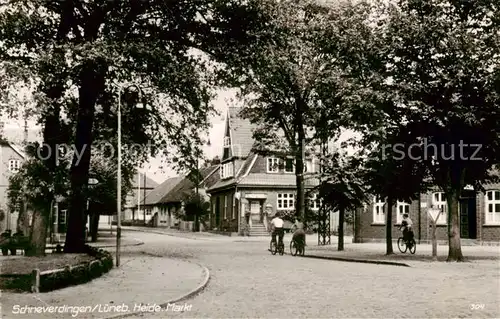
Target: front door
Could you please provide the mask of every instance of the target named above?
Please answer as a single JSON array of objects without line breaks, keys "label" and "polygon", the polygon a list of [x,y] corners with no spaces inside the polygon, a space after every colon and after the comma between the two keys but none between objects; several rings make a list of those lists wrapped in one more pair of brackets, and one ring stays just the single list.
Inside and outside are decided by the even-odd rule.
[{"label": "front door", "polygon": [[476,239],[476,224],[477,226],[476,217],[476,202],[475,197],[470,197],[468,198],[464,198],[460,199],[460,203],[459,207],[460,213],[460,238]]},{"label": "front door", "polygon": [[261,213],[261,206],[260,201],[255,200],[251,200],[253,201],[250,201],[250,210],[251,214],[252,222],[258,222],[258,223],[262,222]]}]

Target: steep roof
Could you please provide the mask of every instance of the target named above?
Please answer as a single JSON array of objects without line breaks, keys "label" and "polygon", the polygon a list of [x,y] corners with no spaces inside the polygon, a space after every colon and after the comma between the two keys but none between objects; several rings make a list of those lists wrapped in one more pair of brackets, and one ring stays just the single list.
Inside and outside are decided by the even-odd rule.
[{"label": "steep roof", "polygon": [[242,164],[241,169],[235,172],[235,176],[231,178],[222,180],[219,179],[218,181],[209,187],[208,186],[208,191],[212,191],[213,190],[222,188],[238,183],[238,180],[242,178],[246,174],[248,170],[251,166],[254,160],[255,154],[252,152],[250,152],[245,160]]},{"label": "steep roof", "polygon": [[27,156],[23,149],[23,146],[15,144],[6,139],[1,136],[0,137],[0,146],[4,146],[9,147],[12,149],[20,156],[24,159],[26,159]]},{"label": "steep roof", "polygon": [[242,118],[240,114],[242,108],[238,107],[229,107],[228,112],[228,118],[231,137],[231,142],[233,146],[234,157],[235,156],[246,158],[250,152],[254,144],[253,134],[253,130],[256,126],[250,123],[250,120]]},{"label": "steep roof", "polygon": [[[269,187],[273,186],[280,187],[296,187],[296,178],[295,174],[277,174],[275,175],[263,173],[253,173],[246,176],[239,182],[238,186],[264,186]],[[313,187],[319,185],[319,179],[314,177],[305,175],[304,178],[304,183],[305,187]]]},{"label": "steep roof", "polygon": [[[196,185],[187,177],[183,177],[181,181],[176,184],[165,196],[160,199],[157,203],[170,203],[181,202],[187,194],[189,194]],[[201,175],[204,180],[209,178],[213,174],[219,169],[219,165],[214,165],[207,167],[200,170]],[[211,186],[205,185],[209,188]]]},{"label": "steep roof", "polygon": [[183,180],[183,177],[179,176],[171,178],[168,179],[158,186],[147,195],[145,201],[145,205],[152,205],[156,204],[166,195],[180,182]]},{"label": "steep roof", "polygon": [[[132,188],[136,188],[140,187],[141,188],[152,189],[156,188],[159,184],[147,176],[149,174],[145,173],[139,173],[133,176],[131,183],[132,181]],[[138,183],[138,176],[139,175],[140,183]],[[146,177],[146,181],[144,184],[144,177]],[[140,184],[140,186],[137,185]]]}]

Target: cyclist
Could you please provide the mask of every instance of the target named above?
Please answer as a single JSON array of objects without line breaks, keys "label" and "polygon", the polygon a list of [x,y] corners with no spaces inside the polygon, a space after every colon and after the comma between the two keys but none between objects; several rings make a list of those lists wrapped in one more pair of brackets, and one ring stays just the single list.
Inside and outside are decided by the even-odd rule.
[{"label": "cyclist", "polygon": [[275,244],[276,242],[276,235],[280,236],[279,237],[279,244],[283,244],[284,230],[283,228],[284,222],[280,217],[279,213],[276,213],[275,217],[271,220],[271,225],[273,230],[272,233],[272,240]]},{"label": "cyclist", "polygon": [[407,213],[403,213],[403,218],[400,229],[402,228],[403,230],[403,239],[407,242],[412,239],[413,239],[412,222],[412,221]]},{"label": "cyclist", "polygon": [[303,222],[301,222],[300,218],[297,217],[293,226],[294,229],[295,227],[295,230],[292,237],[292,241],[294,241],[297,243],[302,244],[301,248],[306,246],[306,235],[304,230],[304,226]]}]

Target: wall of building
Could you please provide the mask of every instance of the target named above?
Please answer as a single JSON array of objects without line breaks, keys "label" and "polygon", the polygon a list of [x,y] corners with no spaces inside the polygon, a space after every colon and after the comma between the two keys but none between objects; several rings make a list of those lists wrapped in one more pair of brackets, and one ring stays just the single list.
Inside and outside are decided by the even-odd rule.
[{"label": "wall of building", "polygon": [[[500,242],[500,224],[493,225],[486,222],[486,214],[485,197],[485,193],[478,192],[476,196],[477,227],[478,239],[482,242]],[[485,190],[500,190],[500,184],[493,184],[485,186]]]},{"label": "wall of building", "polygon": [[8,193],[9,179],[14,173],[9,170],[9,160],[19,160],[21,164],[24,160],[19,154],[10,147],[6,145],[0,145],[0,208],[4,213],[4,219],[0,223],[0,233],[7,229],[11,229],[14,233],[16,230],[18,216],[17,212],[12,213],[8,209]]},{"label": "wall of building", "polygon": [[[430,217],[427,213],[427,209],[430,208],[433,203],[432,197],[435,190],[427,193],[421,194],[420,199],[421,203],[420,207],[418,201],[413,201],[410,206],[410,216],[414,224],[415,237],[424,241],[430,241],[432,238],[432,225]],[[489,224],[485,222],[486,209],[485,204],[485,193],[477,192],[475,204],[476,234],[474,239],[480,242],[500,242],[500,224]],[[381,224],[377,224],[373,222],[373,203],[360,210],[358,223],[359,231],[359,239],[363,242],[377,241],[384,240],[386,230],[385,223]],[[441,242],[447,242],[448,238],[448,224],[437,224],[436,238]],[[393,207],[393,216],[391,224],[393,225],[393,239],[399,237],[400,233],[396,221],[396,207]],[[485,190],[500,190],[500,184],[485,185]],[[419,234],[419,223],[420,225],[420,237]],[[419,210],[420,212],[420,221],[419,218]]]},{"label": "wall of building", "polygon": [[[421,203],[417,200],[415,200],[410,203],[409,216],[412,220],[414,233],[416,239],[427,240],[431,238],[431,222],[426,213],[427,207],[432,206],[432,193],[427,194],[422,194],[420,199]],[[359,240],[362,242],[367,242],[385,240],[386,236],[386,222],[374,222],[374,204],[372,203],[365,206],[358,214],[359,220],[356,224],[360,227],[359,236]],[[392,238],[396,240],[397,238],[401,236],[400,225],[397,221],[397,205],[394,205],[392,209],[392,217],[391,221],[392,233]],[[436,233],[437,240],[447,240],[447,225],[438,225]],[[387,204],[384,210],[385,215],[387,213]],[[420,219],[419,218],[419,212],[421,212]]]},{"label": "wall of building", "polygon": [[[238,230],[238,207],[237,209],[238,201],[234,199],[235,189],[231,189],[212,194],[210,201],[211,205],[210,218],[210,226],[212,229],[216,229],[220,231],[237,232]],[[219,218],[215,215],[219,212]]]}]

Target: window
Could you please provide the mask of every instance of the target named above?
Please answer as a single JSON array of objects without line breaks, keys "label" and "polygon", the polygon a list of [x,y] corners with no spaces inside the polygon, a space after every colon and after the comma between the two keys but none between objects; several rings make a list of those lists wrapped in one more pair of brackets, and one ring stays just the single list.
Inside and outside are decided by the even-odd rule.
[{"label": "window", "polygon": [[66,218],[67,210],[61,210],[59,213],[58,220],[59,224],[66,224]]},{"label": "window", "polygon": [[309,201],[308,205],[309,209],[314,210],[314,211],[319,210],[320,206],[320,201],[316,193],[309,195]]},{"label": "window", "polygon": [[397,224],[399,224],[402,222],[403,218],[403,214],[405,214],[405,213],[409,215],[410,211],[410,204],[405,202],[402,202],[398,201],[397,204]]},{"label": "window", "polygon": [[234,173],[234,167],[232,162],[228,162],[230,163],[221,164],[220,175],[222,179],[233,177]]},{"label": "window", "polygon": [[444,192],[436,192],[435,194],[434,192],[432,199],[432,203],[435,207],[439,208],[442,212],[439,217],[437,221],[438,224],[446,224],[447,222],[447,204],[445,194]]},{"label": "window", "polygon": [[14,172],[12,173],[17,173],[19,171],[20,165],[20,161],[18,160],[9,160],[9,171]]},{"label": "window", "polygon": [[379,197],[375,196],[373,200],[373,223],[380,224],[385,224],[385,212],[384,210],[385,202],[383,201]]},{"label": "window", "polygon": [[267,158],[267,172],[270,173],[274,173],[279,172],[279,160],[278,158],[270,157],[271,158]]},{"label": "window", "polygon": [[294,159],[290,158],[287,158],[285,161],[284,171],[287,173],[294,173]]},{"label": "window", "polygon": [[224,147],[229,147],[230,145],[230,138],[229,136],[225,136],[224,139]]},{"label": "window", "polygon": [[485,223],[488,224],[500,224],[500,190],[491,190],[486,192],[485,203]]},{"label": "window", "polygon": [[295,198],[293,193],[278,193],[277,198],[277,210],[287,210],[294,209],[294,202]]}]

